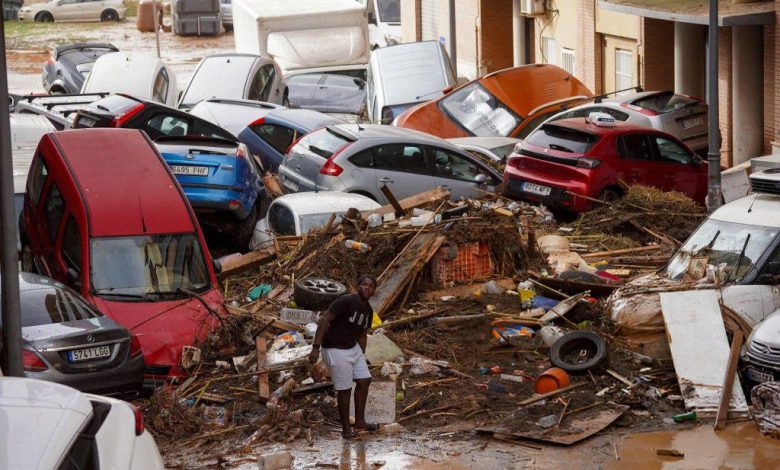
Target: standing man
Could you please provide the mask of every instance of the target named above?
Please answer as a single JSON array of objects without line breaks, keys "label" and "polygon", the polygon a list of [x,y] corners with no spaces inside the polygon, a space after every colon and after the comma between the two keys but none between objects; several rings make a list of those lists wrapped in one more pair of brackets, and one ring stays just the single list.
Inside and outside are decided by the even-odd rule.
[{"label": "standing man", "polygon": [[[316,364],[321,349],[323,360],[330,370],[332,383],[337,394],[338,409],[342,425],[342,435],[344,439],[349,439],[364,431],[376,431],[379,427],[374,423],[365,423],[365,409],[371,377],[365,357],[367,334],[373,320],[373,310],[369,302],[377,287],[377,280],[369,275],[363,275],[358,279],[357,294],[344,295],[335,300],[327,309],[319,320],[312,351],[309,356],[310,364]],[[355,426],[351,427],[349,418],[351,389],[353,380],[355,384]]]}]

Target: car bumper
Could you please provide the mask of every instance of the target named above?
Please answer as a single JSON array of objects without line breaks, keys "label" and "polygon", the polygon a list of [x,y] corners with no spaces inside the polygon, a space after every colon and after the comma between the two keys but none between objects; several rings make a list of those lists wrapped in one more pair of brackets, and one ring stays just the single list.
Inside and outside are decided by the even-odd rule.
[{"label": "car bumper", "polygon": [[[265,190],[256,191],[234,186],[201,185],[197,186],[182,184],[185,194],[193,209],[197,212],[231,214],[237,221],[244,220],[249,215],[255,202],[263,197]],[[235,209],[231,209],[230,204],[231,201],[238,201],[240,206]]]},{"label": "car bumper", "polygon": [[297,174],[293,174],[283,166],[279,166],[278,177],[283,189],[286,193],[303,192],[307,191],[326,190],[326,188],[320,187],[313,181],[308,180],[298,176]]},{"label": "car bumper", "polygon": [[749,381],[755,383],[760,383],[768,381],[780,381],[780,364],[775,364],[764,358],[757,357],[749,352],[744,358],[745,366],[743,370],[745,378]]},{"label": "car bumper", "polygon": [[144,373],[144,357],[140,355],[135,357],[131,357],[120,366],[99,371],[67,374],[62,373],[52,368],[42,372],[24,372],[26,378],[44,380],[70,386],[83,392],[107,395],[120,395],[131,396],[136,395],[140,392],[143,385]]},{"label": "car bumper", "polygon": [[[558,187],[542,180],[538,180],[524,176],[505,175],[504,179],[505,187],[504,194],[512,198],[524,200],[531,202],[543,204],[548,207],[563,209],[576,212],[583,212],[590,209],[590,202],[583,198],[572,197],[572,194],[580,194],[580,192],[572,189]],[[549,194],[545,195],[537,194],[526,190],[525,183],[531,183],[550,188]]]}]

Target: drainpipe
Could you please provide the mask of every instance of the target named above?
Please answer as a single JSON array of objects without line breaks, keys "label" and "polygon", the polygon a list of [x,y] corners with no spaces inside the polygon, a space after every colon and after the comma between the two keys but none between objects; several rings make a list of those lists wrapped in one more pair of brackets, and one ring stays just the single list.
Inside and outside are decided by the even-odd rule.
[{"label": "drainpipe", "polygon": [[521,0],[512,0],[512,13],[513,35],[513,65],[516,67],[525,64],[524,51],[525,47],[524,40],[524,20],[521,16],[520,4]]},{"label": "drainpipe", "polygon": [[5,376],[23,377],[21,350],[21,332],[19,286],[16,238],[16,229],[13,187],[13,173],[11,155],[9,105],[5,40],[4,33],[4,12],[0,1],[0,240],[0,276],[2,303],[3,345],[0,366]]},{"label": "drainpipe", "polygon": [[456,0],[449,0],[449,25],[450,51],[450,56],[453,67],[453,71],[456,78],[458,75],[457,55],[456,32],[455,2]]},{"label": "drainpipe", "polygon": [[709,165],[708,178],[708,192],[706,200],[707,209],[712,214],[721,204],[720,143],[719,116],[718,81],[718,0],[709,0],[708,50],[707,75],[708,121],[708,161]]}]

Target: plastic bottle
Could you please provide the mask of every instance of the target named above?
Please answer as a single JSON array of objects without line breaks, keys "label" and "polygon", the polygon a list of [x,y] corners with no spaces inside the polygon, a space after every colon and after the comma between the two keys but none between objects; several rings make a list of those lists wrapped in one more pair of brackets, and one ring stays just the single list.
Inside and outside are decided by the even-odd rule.
[{"label": "plastic bottle", "polygon": [[697,416],[695,410],[690,412],[674,415],[673,418],[674,422],[679,423],[689,421],[695,421],[697,420]]},{"label": "plastic bottle", "polygon": [[371,247],[367,244],[359,242],[352,240],[346,240],[345,245],[347,248],[362,252],[367,252],[371,250]]}]

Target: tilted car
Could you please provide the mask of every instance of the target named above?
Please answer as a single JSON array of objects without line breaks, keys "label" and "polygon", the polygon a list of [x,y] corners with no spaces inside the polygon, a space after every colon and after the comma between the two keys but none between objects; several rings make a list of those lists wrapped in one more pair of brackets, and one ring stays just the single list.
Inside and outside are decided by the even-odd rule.
[{"label": "tilted car", "polygon": [[283,106],[271,103],[258,101],[218,98],[211,98],[199,102],[187,111],[190,114],[206,120],[226,130],[233,135],[236,136],[250,123],[265,116],[267,113],[276,109],[284,109]]},{"label": "tilted car", "polygon": [[178,85],[174,71],[158,57],[152,54],[144,53],[112,52],[103,55],[96,60],[91,71],[82,86],[81,93],[123,93],[173,106],[178,98]]},{"label": "tilted car", "polygon": [[504,164],[509,156],[514,150],[516,144],[520,142],[520,139],[505,137],[462,137],[447,139],[447,141],[467,151],[473,155],[494,166]]},{"label": "tilted car", "polygon": [[305,73],[288,77],[289,99],[290,106],[317,111],[333,115],[348,122],[361,121],[366,107],[366,83],[362,78],[334,73]]},{"label": "tilted car", "polygon": [[615,121],[610,115],[594,113],[587,118],[572,118],[545,124],[516,146],[515,152],[509,157],[504,173],[505,191],[507,195],[575,212],[590,210],[594,204],[590,199],[612,200],[623,194],[622,184],[641,184],[667,191],[680,191],[702,205],[707,194],[708,164],[672,135],[650,128]]},{"label": "tilted car", "polygon": [[104,54],[120,51],[110,43],[76,43],[55,47],[43,69],[42,82],[44,89],[51,94],[75,94],[79,93],[86,78],[89,74],[95,61]]},{"label": "tilted car", "polygon": [[128,402],[113,398],[83,393],[68,386],[27,378],[5,377],[0,380],[0,414],[4,431],[0,436],[0,469],[101,469],[124,470],[161,470],[165,468],[159,451],[152,435],[146,430],[140,410]]},{"label": "tilted car", "polygon": [[36,274],[22,272],[19,276],[22,335],[22,355],[24,376],[64,384],[86,392],[132,396],[137,395],[143,386],[144,363],[140,344],[137,337],[100,312],[77,293],[59,282]]},{"label": "tilted car", "polygon": [[538,124],[554,114],[593,95],[588,88],[573,76],[555,65],[543,64],[533,64],[498,71],[472,81],[450,92],[443,97],[415,106],[395,118],[394,125],[426,132],[444,138],[472,136],[489,137],[497,136],[522,138],[536,128]]},{"label": "tilted car", "polygon": [[19,11],[19,20],[33,20],[39,22],[66,21],[118,21],[124,19],[127,9],[123,0],[50,0],[44,3],[36,3],[24,6]]},{"label": "tilted car", "polygon": [[208,225],[218,231],[231,234],[237,247],[242,251],[246,250],[258,218],[261,202],[266,194],[254,162],[245,145],[231,140],[200,137],[164,137],[157,140],[155,145],[177,179],[202,225]]},{"label": "tilted car", "polygon": [[657,129],[675,136],[701,156],[705,156],[708,144],[708,134],[707,103],[699,99],[666,91],[637,92],[629,95],[602,99],[575,107],[552,116],[544,123],[575,117],[586,117],[593,112],[607,113],[616,120]]},{"label": "tilted car", "polygon": [[427,134],[392,126],[343,124],[329,127],[308,134],[294,144],[280,165],[278,173],[281,184],[288,191],[340,191],[361,194],[384,204],[388,201],[380,188],[386,185],[399,200],[436,187],[442,187],[449,190],[452,199],[479,195],[479,190],[493,191],[502,179],[497,172],[468,153],[443,140]]}]

